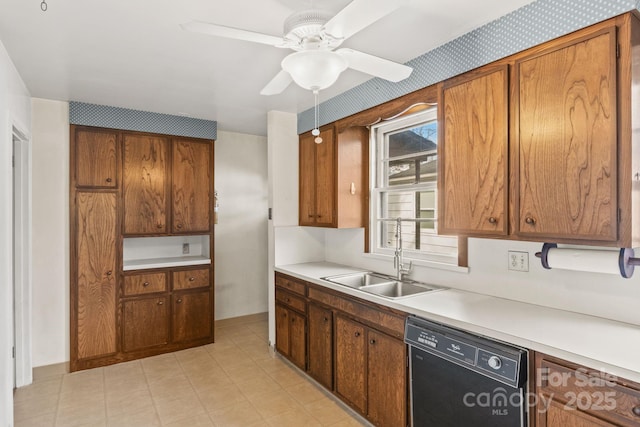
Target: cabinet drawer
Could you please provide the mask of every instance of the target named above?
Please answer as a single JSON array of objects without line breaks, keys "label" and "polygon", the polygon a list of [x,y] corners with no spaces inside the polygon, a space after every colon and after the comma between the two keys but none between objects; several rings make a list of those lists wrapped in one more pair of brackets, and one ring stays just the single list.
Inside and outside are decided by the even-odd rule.
[{"label": "cabinet drawer", "polygon": [[167,287],[166,273],[151,273],[149,274],[144,274],[128,275],[124,277],[124,296],[138,295],[166,291]]},{"label": "cabinet drawer", "polygon": [[537,377],[537,381],[541,391],[552,396],[556,400],[564,405],[564,410],[581,410],[621,425],[638,425],[640,421],[640,404],[640,391],[633,389],[621,384],[618,378],[608,373],[595,371],[581,367],[572,368],[560,365],[548,360],[542,360]]},{"label": "cabinet drawer", "polygon": [[321,290],[309,287],[309,299],[314,300],[349,314],[368,324],[376,329],[383,331],[397,338],[404,338],[405,317],[396,315],[356,302],[349,298],[345,298],[325,292]]},{"label": "cabinet drawer", "polygon": [[300,295],[305,296],[306,294],[306,287],[304,284],[297,281],[289,277],[281,275],[276,275],[275,283],[277,287],[278,286]]},{"label": "cabinet drawer", "polygon": [[276,301],[277,301],[298,311],[306,314],[306,304],[304,299],[299,297],[283,291],[279,289],[276,289]]},{"label": "cabinet drawer", "polygon": [[205,269],[189,270],[176,271],[172,272],[172,290],[206,287],[210,286],[210,279],[209,268]]}]

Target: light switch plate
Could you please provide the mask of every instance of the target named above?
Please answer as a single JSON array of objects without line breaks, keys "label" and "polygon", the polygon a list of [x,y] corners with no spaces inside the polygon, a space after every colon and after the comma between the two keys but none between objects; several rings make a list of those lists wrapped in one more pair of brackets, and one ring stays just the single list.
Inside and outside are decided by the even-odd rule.
[{"label": "light switch plate", "polygon": [[514,251],[508,251],[508,269],[512,271],[516,271],[527,272],[529,271],[529,256],[528,252]]}]

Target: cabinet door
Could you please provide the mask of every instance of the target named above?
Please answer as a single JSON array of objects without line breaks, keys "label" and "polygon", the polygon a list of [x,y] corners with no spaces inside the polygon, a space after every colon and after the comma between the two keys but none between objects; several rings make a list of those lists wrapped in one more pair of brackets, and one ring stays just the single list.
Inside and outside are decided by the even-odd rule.
[{"label": "cabinet door", "polygon": [[448,83],[443,92],[443,144],[440,151],[441,175],[437,178],[440,182],[440,232],[447,234],[507,235],[508,231],[508,192],[508,74],[507,65],[496,69],[470,73]]},{"label": "cabinet door", "polygon": [[615,427],[615,425],[599,419],[580,411],[566,409],[564,405],[552,399],[552,397],[548,396],[549,402],[545,412],[538,413],[538,423],[540,427]]},{"label": "cabinet door", "polygon": [[208,290],[194,293],[180,292],[174,293],[172,297],[173,307],[172,321],[173,341],[175,342],[195,340],[211,337],[212,329],[212,310],[210,298],[210,293]]},{"label": "cabinet door", "polygon": [[117,162],[116,158],[117,142],[117,133],[97,130],[76,129],[75,134],[75,178],[77,187],[117,188]]},{"label": "cabinet door", "polygon": [[75,245],[77,260],[75,281],[76,285],[75,299],[76,345],[77,359],[84,359],[116,353],[116,303],[117,295],[116,252],[117,244],[116,193],[106,193],[76,192],[76,240]]},{"label": "cabinet door", "polygon": [[123,226],[124,234],[156,234],[168,232],[167,221],[168,183],[167,169],[168,165],[168,139],[154,136],[125,134],[123,144]]},{"label": "cabinet door", "polygon": [[405,346],[404,342],[374,331],[370,330],[368,334],[368,369],[367,373],[368,401],[368,418],[377,426],[383,427],[390,426],[405,427],[407,424],[406,420],[407,410],[407,362]]},{"label": "cabinet door", "polygon": [[155,346],[167,344],[169,340],[169,326],[168,303],[166,297],[154,297],[125,301],[123,305],[123,351],[127,352]]},{"label": "cabinet door", "polygon": [[292,362],[302,370],[306,369],[306,319],[301,315],[290,310],[289,311],[290,326],[289,331],[290,335],[289,342],[290,346],[289,353],[289,357]]},{"label": "cabinet door", "polygon": [[518,139],[515,162],[519,164],[516,170],[518,177],[517,233],[523,237],[587,239],[614,242],[617,238],[617,173],[616,46],[616,28],[611,27],[574,42],[517,62],[515,66],[518,102],[515,114]]},{"label": "cabinet door", "polygon": [[315,217],[316,213],[315,202],[315,171],[316,167],[315,156],[315,148],[314,137],[310,134],[305,134],[300,137],[299,150],[299,223],[302,226],[310,226],[315,225]]},{"label": "cabinet door", "polygon": [[333,330],[332,311],[318,306],[314,304],[309,304],[308,309],[308,340],[309,344],[308,371],[311,376],[327,388],[332,389],[333,368]]},{"label": "cabinet door", "polygon": [[173,140],[172,170],[172,195],[173,213],[172,232],[176,233],[197,232],[209,232],[211,225],[210,219],[211,209],[212,177],[213,170],[211,156],[212,145],[207,142],[203,142],[187,140]]},{"label": "cabinet door", "polygon": [[315,190],[316,205],[315,218],[316,225],[329,226],[334,226],[335,194],[335,190],[337,181],[336,172],[335,145],[333,127],[322,131],[320,137],[324,140],[319,144],[315,144],[316,154],[315,160],[316,164],[315,173],[316,171]]},{"label": "cabinet door", "polygon": [[288,357],[290,348],[289,331],[290,326],[289,315],[289,311],[281,305],[277,304],[276,303],[275,310],[276,338],[276,350],[281,354]]},{"label": "cabinet door", "polygon": [[366,414],[366,378],[367,364],[366,357],[367,345],[365,331],[365,326],[338,315],[336,317],[335,340],[336,349],[335,358],[335,392],[362,414]]}]

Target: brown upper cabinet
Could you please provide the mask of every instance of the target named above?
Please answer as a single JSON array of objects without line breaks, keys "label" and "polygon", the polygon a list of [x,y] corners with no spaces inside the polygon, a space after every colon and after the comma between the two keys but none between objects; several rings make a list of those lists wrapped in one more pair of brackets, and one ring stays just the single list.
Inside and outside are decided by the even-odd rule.
[{"label": "brown upper cabinet", "polygon": [[75,157],[75,182],[77,187],[83,187],[104,188],[108,189],[117,187],[117,150],[118,136],[117,132],[113,132],[89,129],[74,128],[76,144]]},{"label": "brown upper cabinet", "polygon": [[212,145],[206,142],[184,139],[173,140],[172,166],[172,233],[208,232],[211,228],[212,171]]},{"label": "brown upper cabinet", "polygon": [[441,168],[439,172],[440,220],[439,232],[443,234],[480,234],[507,235],[508,229],[508,65],[497,67],[483,68],[444,83],[441,113],[443,128],[443,142],[439,158]]},{"label": "brown upper cabinet", "polygon": [[174,139],[144,134],[125,134],[123,144],[123,196],[124,204],[123,234],[128,235],[153,235],[170,233],[174,234],[200,232],[207,233],[211,227],[212,164],[212,145],[208,142],[185,139]]},{"label": "brown upper cabinet", "polygon": [[[617,135],[617,46],[615,25],[551,46],[515,62],[514,70],[514,170],[516,178],[515,233],[522,237],[556,239],[568,238],[615,242],[618,238],[617,165],[618,142]],[[621,88],[630,89],[627,84],[621,83]]]},{"label": "brown upper cabinet", "polygon": [[304,226],[343,228],[363,227],[366,208],[364,202],[368,189],[365,180],[368,143],[368,132],[363,128],[351,128],[337,134],[333,126],[322,128],[320,135],[322,142],[317,144],[311,132],[300,135],[299,180],[299,225]]},{"label": "brown upper cabinet", "polygon": [[567,243],[582,243],[623,247],[638,246],[633,240],[633,229],[640,217],[631,213],[637,198],[631,187],[633,176],[640,176],[640,166],[632,162],[632,110],[637,103],[631,89],[639,75],[633,64],[635,46],[640,45],[640,32],[637,15],[628,13],[554,40],[442,83],[441,117],[443,125],[440,148],[439,211],[441,233]]},{"label": "brown upper cabinet", "polygon": [[169,177],[167,169],[169,164],[169,154],[168,149],[171,139],[157,136],[141,134],[125,134],[123,138],[123,208],[124,216],[123,220],[124,234],[159,234],[167,232],[168,208],[167,210]]}]

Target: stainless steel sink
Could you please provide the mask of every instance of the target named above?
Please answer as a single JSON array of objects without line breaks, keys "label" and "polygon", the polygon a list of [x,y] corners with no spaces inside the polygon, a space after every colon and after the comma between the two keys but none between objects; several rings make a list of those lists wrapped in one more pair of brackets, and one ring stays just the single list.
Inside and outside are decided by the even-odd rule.
[{"label": "stainless steel sink", "polygon": [[334,276],[324,277],[321,279],[334,283],[354,288],[359,288],[379,284],[391,282],[395,278],[378,273],[368,272],[357,272]]},{"label": "stainless steel sink", "polygon": [[398,281],[395,277],[373,272],[358,272],[325,277],[321,278],[330,282],[349,287],[380,296],[391,299],[396,299],[442,289],[438,287],[409,280]]},{"label": "stainless steel sink", "polygon": [[360,287],[360,290],[388,298],[395,299],[435,290],[440,288],[430,287],[426,285],[413,282],[399,281],[392,281],[394,282],[384,283]]}]

